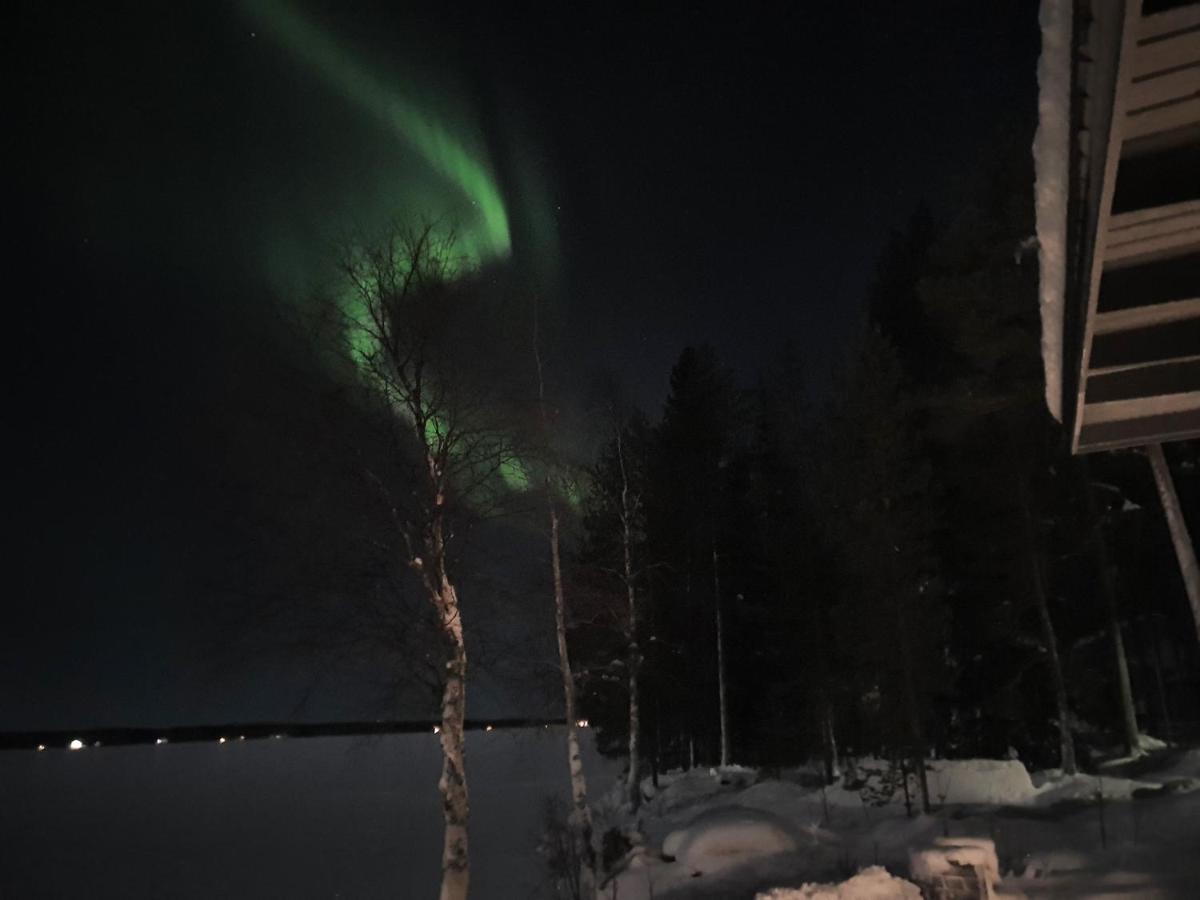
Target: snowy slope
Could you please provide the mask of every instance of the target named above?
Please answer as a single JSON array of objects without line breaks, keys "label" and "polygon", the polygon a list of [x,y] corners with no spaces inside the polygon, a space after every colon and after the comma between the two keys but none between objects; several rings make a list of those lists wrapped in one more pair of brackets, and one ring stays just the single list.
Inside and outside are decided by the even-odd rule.
[{"label": "snowy slope", "polygon": [[[732,779],[717,772],[698,770],[668,778],[643,808],[637,825],[647,844],[628,871],[619,874],[617,894],[621,899],[698,897],[749,898],[779,887],[778,897],[855,896],[854,891],[879,890],[878,896],[903,896],[905,887],[876,874],[847,888],[844,881],[858,871],[877,864],[908,878],[914,853],[933,847],[944,834],[967,846],[981,840],[988,848],[993,872],[998,861],[1004,896],[1102,897],[1106,891],[1125,891],[1126,897],[1200,897],[1200,803],[1200,751],[1164,753],[1160,766],[1132,780],[1114,776],[1032,777],[1017,760],[933,761],[929,775],[931,794],[945,796],[945,807],[933,815],[907,817],[899,788],[888,800],[876,777],[862,777],[886,764],[863,760],[858,791],[835,785],[821,792],[789,780]],[[752,834],[762,839],[739,853]]]}]

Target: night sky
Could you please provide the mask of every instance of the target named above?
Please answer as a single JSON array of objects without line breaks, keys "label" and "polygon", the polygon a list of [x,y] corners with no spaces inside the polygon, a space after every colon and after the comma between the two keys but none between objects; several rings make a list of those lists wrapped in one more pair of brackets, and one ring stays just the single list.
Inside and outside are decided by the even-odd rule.
[{"label": "night sky", "polygon": [[[290,350],[281,321],[328,281],[330,252],[347,228],[377,226],[390,216],[428,216],[458,223],[466,246],[501,277],[515,277],[552,312],[562,394],[577,395],[596,368],[613,369],[650,413],[658,413],[673,360],[687,343],[712,342],[748,383],[785,338],[795,341],[819,384],[859,311],[882,243],[923,201],[944,214],[997,140],[1029,130],[1034,115],[1037,27],[1035,3],[797,4],[786,14],[740,5],[723,15],[655,8],[631,13],[558,4],[540,13],[442,11],[438,5],[281,2],[70,8],[24,3],[13,33],[19,62],[10,134],[16,192],[8,239],[16,412],[9,431],[17,571],[0,640],[0,728],[189,723],[292,716],[307,684],[301,665],[218,652],[231,570],[254,565],[258,548],[232,521],[285,519],[292,506],[339,493],[307,438],[325,428],[316,412],[324,376]],[[371,714],[344,680],[304,710],[315,718]]]}]

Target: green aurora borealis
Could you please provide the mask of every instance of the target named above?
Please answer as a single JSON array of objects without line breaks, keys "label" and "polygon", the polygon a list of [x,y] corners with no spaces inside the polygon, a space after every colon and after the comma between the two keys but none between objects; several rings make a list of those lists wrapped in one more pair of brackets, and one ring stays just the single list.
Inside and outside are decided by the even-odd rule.
[{"label": "green aurora borealis", "polygon": [[[508,260],[513,252],[509,213],[477,116],[460,100],[430,91],[430,84],[416,85],[437,103],[438,113],[415,100],[412,92],[394,85],[295,6],[283,0],[244,0],[243,7],[259,28],[336,95],[396,140],[397,152],[396,186],[387,191],[401,208],[375,211],[374,218],[398,216],[402,222],[431,221],[454,230],[454,254],[469,268]],[[361,310],[359,298],[346,288],[340,301],[350,326],[347,337],[354,357],[373,351],[369,336],[353,324]],[[498,476],[510,490],[523,491],[530,487],[529,466],[517,459],[505,459],[499,467]],[[521,189],[536,197],[544,196],[544,187],[530,177],[531,167],[517,159],[514,179]],[[292,271],[286,290],[311,288],[297,285]],[[544,211],[531,213],[532,221],[545,220]]]},{"label": "green aurora borealis", "polygon": [[465,125],[454,125],[419,105],[408,93],[391,86],[293,6],[281,0],[246,0],[244,7],[274,40],[302,62],[354,107],[391,132],[400,142],[416,153],[443,186],[430,204],[430,194],[420,198],[424,205],[438,208],[420,208],[419,215],[452,221],[457,232],[459,251],[475,263],[507,257],[511,251],[509,214],[478,128],[469,133]]}]

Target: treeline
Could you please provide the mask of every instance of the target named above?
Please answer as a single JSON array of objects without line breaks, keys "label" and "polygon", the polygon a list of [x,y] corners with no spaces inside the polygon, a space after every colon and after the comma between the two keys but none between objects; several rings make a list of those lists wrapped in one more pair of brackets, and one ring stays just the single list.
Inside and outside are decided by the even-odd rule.
[{"label": "treeline", "polygon": [[[1200,720],[1200,661],[1183,589],[1147,462],[1132,452],[1080,460],[1044,407],[1029,166],[996,167],[945,222],[919,212],[884,250],[857,330],[831,379],[818,378],[797,349],[782,349],[747,384],[709,347],[685,348],[671,372],[669,396],[657,419],[630,408],[610,384],[589,416],[604,433],[585,478],[576,464],[580,431],[561,415],[565,369],[529,292],[460,256],[452,231],[402,222],[345,246],[337,291],[315,301],[299,346],[320,363],[332,390],[300,392],[313,414],[300,446],[341,478],[300,478],[307,460],[270,459],[264,484],[302,482],[301,502],[264,502],[279,518],[246,530],[256,570],[263,569],[264,547],[280,547],[247,608],[296,637],[295,645],[380,664],[400,689],[415,689],[440,710],[443,897],[465,897],[469,884],[466,699],[500,664],[528,673],[550,654],[518,642],[521,614],[555,625],[553,704],[566,718],[572,877],[587,896],[597,873],[587,788],[576,728],[586,718],[604,751],[628,755],[629,802],[640,802],[640,776],[675,766],[742,763],[772,766],[822,756],[830,779],[845,755],[881,754],[910,768],[928,805],[922,760],[930,754],[996,757],[1015,752],[1034,766],[1087,764],[1089,754],[1121,745],[1139,751],[1143,733],[1180,737]],[[1169,447],[1185,515],[1200,516],[1195,443]]]},{"label": "treeline", "polygon": [[[1016,162],[994,168],[947,222],[921,211],[892,239],[879,262],[862,321],[830,384],[815,380],[798,351],[785,348],[746,388],[708,346],[684,349],[671,374],[669,397],[658,420],[609,404],[612,423],[582,503],[583,539],[570,571],[571,639],[584,711],[608,752],[632,753],[641,770],[723,762],[778,764],[823,754],[831,777],[841,755],[873,753],[911,762],[927,754],[1003,756],[1014,751],[1032,764],[1073,767],[1094,752],[1123,743],[1136,752],[1141,732],[1167,738],[1197,727],[1200,687],[1193,627],[1147,462],[1134,452],[1079,459],[1044,405],[1029,165]],[[1168,447],[1186,516],[1198,522],[1195,442]]]}]

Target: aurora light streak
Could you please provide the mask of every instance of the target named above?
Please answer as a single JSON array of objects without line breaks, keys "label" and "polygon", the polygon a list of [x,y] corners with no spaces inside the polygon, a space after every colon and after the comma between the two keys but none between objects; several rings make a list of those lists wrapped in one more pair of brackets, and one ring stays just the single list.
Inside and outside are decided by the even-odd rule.
[{"label": "aurora light streak", "polygon": [[[512,251],[509,214],[479,127],[468,118],[432,114],[412,99],[412,91],[402,91],[377,73],[288,0],[243,0],[242,6],[264,33],[310,70],[353,107],[394,135],[404,147],[413,151],[433,177],[411,187],[407,213],[413,218],[434,217],[446,225],[446,240],[438,240],[436,249],[451,277],[491,261],[510,258]],[[370,377],[369,367],[362,364],[378,347],[367,320],[361,291],[348,284],[337,300],[345,318],[349,348],[362,376]],[[510,491],[524,492],[532,485],[527,463],[513,458],[502,461],[496,474]],[[397,180],[404,181],[412,170],[411,160],[397,159]],[[437,438],[442,424],[432,417],[427,424],[427,438]],[[522,182],[526,188],[537,188],[536,180],[526,171]],[[405,261],[396,259],[391,264],[401,268]]]},{"label": "aurora light streak", "polygon": [[[422,108],[407,95],[376,76],[352,54],[285,0],[247,0],[242,4],[269,36],[306,64],[328,85],[359,109],[395,134],[405,145],[416,151],[429,167],[470,204],[470,217],[454,215],[459,249],[472,263],[507,257],[511,251],[509,216],[496,178],[478,135],[470,136],[461,128],[454,130]],[[434,214],[441,210],[420,210],[420,214]]]}]

